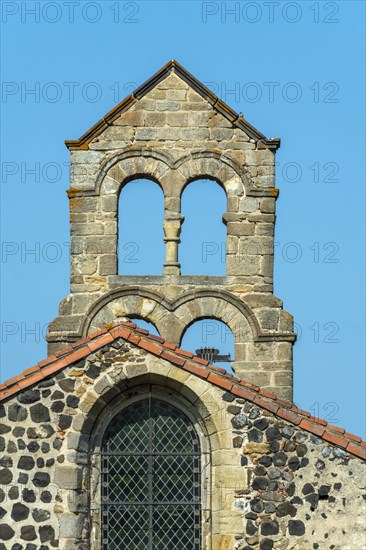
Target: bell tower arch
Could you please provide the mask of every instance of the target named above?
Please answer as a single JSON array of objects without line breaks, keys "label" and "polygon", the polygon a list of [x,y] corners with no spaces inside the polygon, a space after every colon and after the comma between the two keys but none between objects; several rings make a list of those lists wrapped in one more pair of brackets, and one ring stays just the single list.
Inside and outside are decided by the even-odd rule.
[{"label": "bell tower arch", "polygon": [[[273,271],[275,208],[278,191],[275,186],[275,153],[279,145],[279,139],[268,139],[211,92],[176,61],[171,61],[110,112],[79,139],[66,141],[71,155],[71,185],[69,190],[71,243],[71,270],[70,293],[60,304],[58,317],[50,324],[47,338],[50,354],[122,316],[137,317],[153,323],[163,338],[178,346],[187,327],[197,319],[209,318],[222,320],[233,331],[235,342],[235,358],[233,369],[237,375],[288,399],[292,399],[292,346],[295,339],[292,316],[282,308],[282,302],[273,295]],[[154,181],[163,191],[165,260],[161,267],[161,274],[152,276],[134,276],[118,274],[118,201],[121,190],[130,181],[143,178]],[[226,227],[226,272],[224,276],[182,275],[179,257],[180,236],[184,219],[181,209],[181,199],[185,186],[197,179],[212,179],[222,187],[226,195],[226,209],[222,216]]]}]

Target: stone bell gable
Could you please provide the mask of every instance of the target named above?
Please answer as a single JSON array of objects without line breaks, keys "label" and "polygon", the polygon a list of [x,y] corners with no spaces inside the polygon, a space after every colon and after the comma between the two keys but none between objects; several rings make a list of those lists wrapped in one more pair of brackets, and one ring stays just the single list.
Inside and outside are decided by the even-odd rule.
[{"label": "stone bell gable", "polygon": [[[38,549],[87,550],[107,548],[112,529],[104,500],[111,477],[105,457],[104,441],[116,423],[116,418],[137,415],[139,404],[152,399],[161,404],[184,411],[191,424],[189,433],[196,433],[195,461],[201,453],[200,482],[196,485],[198,509],[195,524],[200,542],[195,543],[201,550],[264,550],[279,549],[363,550],[364,542],[366,442],[298,408],[288,401],[224,371],[129,322],[120,321],[68,346],[0,386],[0,518],[0,550]],[[120,520],[117,535],[133,537],[139,530]],[[140,482],[136,477],[133,487]]]},{"label": "stone bell gable", "polygon": [[[79,139],[66,141],[71,155],[71,174],[69,191],[71,239],[71,269],[70,294],[60,303],[59,316],[49,326],[48,341],[50,354],[123,316],[140,318],[154,324],[161,336],[179,346],[185,331],[196,320],[207,318],[220,320],[228,326],[234,335],[235,349],[234,371],[248,380],[288,399],[292,399],[292,346],[295,339],[292,316],[282,308],[282,302],[273,295],[273,268],[275,205],[278,192],[275,186],[275,152],[279,145],[279,139],[268,139],[175,61],[171,61],[118,105]],[[164,196],[164,227],[166,257],[160,276],[127,276],[118,272],[118,198],[121,190],[130,180],[147,177],[162,188]],[[181,194],[190,181],[203,178],[213,179],[224,189],[227,197],[227,206],[222,218],[227,227],[226,250],[226,275],[213,277],[180,275],[179,246],[183,217],[181,213]]]}]

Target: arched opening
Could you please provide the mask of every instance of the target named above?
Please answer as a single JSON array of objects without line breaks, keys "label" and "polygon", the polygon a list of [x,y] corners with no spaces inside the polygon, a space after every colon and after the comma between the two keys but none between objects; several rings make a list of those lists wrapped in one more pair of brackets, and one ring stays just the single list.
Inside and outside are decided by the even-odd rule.
[{"label": "arched opening", "polygon": [[201,536],[201,451],[199,437],[190,419],[179,409],[162,399],[150,394],[144,398],[139,398],[123,409],[112,419],[105,431],[101,451],[101,463],[102,548],[110,550],[133,549],[173,548],[179,550],[193,549],[198,550],[202,549]]},{"label": "arched opening", "polygon": [[[198,350],[207,348],[217,350],[213,356],[212,362],[225,369],[232,374],[233,372],[231,365],[234,360],[234,335],[228,326],[224,323],[216,319],[210,318],[206,318],[195,321],[187,327],[183,335],[181,344],[181,348],[196,354]],[[226,356],[230,355],[230,360],[224,360],[216,361],[214,358],[218,356]],[[210,354],[210,351],[206,352],[201,352]]]},{"label": "arched opening", "polygon": [[222,215],[226,210],[226,194],[222,187],[215,181],[208,179],[198,179],[190,183],[183,192],[182,196],[181,211],[185,218],[182,228],[179,255],[182,274],[209,275],[226,275],[226,228],[222,221]]},{"label": "arched opening", "polygon": [[161,275],[165,258],[165,251],[163,230],[164,200],[162,191],[158,184],[151,180],[145,178],[133,180],[123,187],[119,197],[118,212],[118,273],[122,275]]}]

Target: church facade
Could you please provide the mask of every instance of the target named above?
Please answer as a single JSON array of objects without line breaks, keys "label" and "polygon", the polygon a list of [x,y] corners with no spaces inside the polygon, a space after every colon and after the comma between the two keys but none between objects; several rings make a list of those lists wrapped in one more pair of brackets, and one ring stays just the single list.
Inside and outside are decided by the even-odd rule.
[{"label": "church facade", "polygon": [[[292,401],[292,347],[295,339],[292,317],[273,294],[273,262],[276,189],[274,182],[274,159],[279,139],[268,139],[172,60],[79,139],[65,142],[71,152],[70,222],[71,228],[71,294],[60,303],[59,315],[48,327],[49,358],[0,385],[0,550],[75,550],[272,550],[362,550],[365,546],[365,441],[296,407]],[[166,257],[161,276],[128,276],[118,273],[118,196],[124,185],[144,176],[163,188]],[[178,248],[182,223],[181,194],[185,187],[198,178],[211,178],[225,189],[228,209],[222,216],[227,228],[225,277],[181,276]],[[222,320],[233,331],[235,342],[234,375],[181,348],[182,335],[193,322],[205,318]],[[151,335],[128,319],[141,318],[154,324],[160,336]]]}]

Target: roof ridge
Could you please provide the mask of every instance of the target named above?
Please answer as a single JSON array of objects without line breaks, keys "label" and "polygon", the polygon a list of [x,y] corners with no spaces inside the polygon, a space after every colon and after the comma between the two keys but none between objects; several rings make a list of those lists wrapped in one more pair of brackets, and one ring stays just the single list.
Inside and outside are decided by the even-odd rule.
[{"label": "roof ridge", "polygon": [[284,399],[228,372],[224,369],[216,366],[188,351],[166,341],[159,336],[151,334],[146,330],[139,327],[133,322],[119,320],[61,349],[53,355],[0,384],[0,401],[5,399],[60,371],[117,339],[121,338],[143,349],[172,363],[186,371],[198,376],[238,397],[248,400],[281,418],[311,433],[328,442],[344,449],[355,456],[366,459],[366,442],[359,437],[320,418],[313,417],[310,412],[301,409],[292,402]]},{"label": "roof ridge", "polygon": [[77,140],[66,140],[65,143],[69,150],[88,150],[90,141],[96,137],[109,126],[123,113],[143,97],[170,74],[174,73],[211,104],[214,109],[257,142],[259,148],[268,148],[272,150],[277,150],[280,145],[280,138],[268,138],[235,111],[188,71],[177,60],[172,59],[162,67],[135,90],[127,96],[103,117],[90,128]]}]

